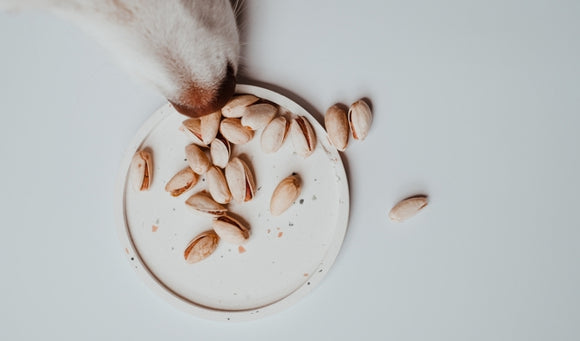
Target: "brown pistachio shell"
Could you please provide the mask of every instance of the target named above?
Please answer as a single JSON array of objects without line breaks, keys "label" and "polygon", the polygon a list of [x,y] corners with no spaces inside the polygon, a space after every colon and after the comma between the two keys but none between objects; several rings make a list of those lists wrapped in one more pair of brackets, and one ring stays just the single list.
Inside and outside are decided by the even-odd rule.
[{"label": "brown pistachio shell", "polygon": [[278,111],[277,107],[271,104],[267,103],[260,103],[258,104],[254,104],[245,108],[245,113],[241,119],[241,124],[253,130],[263,129],[274,117]]},{"label": "brown pistachio shell", "polygon": [[221,118],[221,111],[218,111],[201,117],[200,118],[201,138],[204,144],[205,145],[209,145],[215,138],[218,132],[220,124]]},{"label": "brown pistachio shell", "polygon": [[210,148],[210,153],[212,160],[213,164],[221,168],[225,168],[230,159],[231,151],[231,146],[229,142],[224,137],[220,135],[215,138],[212,142]]},{"label": "brown pistachio shell", "polygon": [[192,142],[198,145],[205,145],[202,138],[201,127],[201,122],[200,118],[191,118],[182,122],[180,129],[184,134],[190,138]]},{"label": "brown pistachio shell", "polygon": [[215,216],[219,216],[224,214],[228,211],[225,207],[213,200],[207,192],[203,191],[192,195],[185,202],[186,206],[198,212],[206,215]]},{"label": "brown pistachio shell", "polygon": [[335,104],[328,108],[325,115],[325,127],[330,141],[338,150],[343,151],[345,150],[347,146],[350,133],[349,130],[349,124],[346,110],[340,105]]},{"label": "brown pistachio shell", "polygon": [[129,177],[132,184],[135,189],[139,191],[144,191],[149,189],[151,183],[153,166],[152,165],[152,158],[151,154],[147,151],[142,150],[135,153],[131,162],[129,170]]},{"label": "brown pistachio shell", "polygon": [[294,147],[295,152],[302,157],[306,157],[310,156],[313,152],[316,146],[316,136],[312,127],[306,118],[302,116],[298,116],[292,120],[290,128],[290,133]]},{"label": "brown pistachio shell", "polygon": [[183,169],[174,175],[167,183],[165,187],[165,190],[175,197],[180,195],[191,188],[197,183],[198,179],[198,175],[189,167]]},{"label": "brown pistachio shell", "polygon": [[228,243],[236,245],[240,245],[246,242],[249,237],[249,229],[241,223],[235,219],[227,215],[226,215],[215,218],[212,226],[214,230],[219,236],[223,240]]},{"label": "brown pistachio shell", "polygon": [[221,110],[224,117],[229,118],[242,117],[245,112],[245,108],[250,105],[258,101],[261,98],[248,94],[243,95],[239,95],[234,97],[229,101],[226,104]]},{"label": "brown pistachio shell", "polygon": [[397,222],[402,222],[414,216],[428,204],[428,200],[427,196],[423,195],[417,195],[403,200],[398,203],[391,209],[389,213],[389,217],[392,221]]},{"label": "brown pistachio shell", "polygon": [[220,133],[230,142],[234,144],[244,144],[248,142],[253,138],[254,133],[250,128],[245,127],[241,124],[241,120],[236,118],[227,118],[221,121],[220,128]]},{"label": "brown pistachio shell", "polygon": [[298,197],[300,195],[301,187],[300,180],[297,175],[291,175],[281,181],[275,189],[272,195],[270,205],[270,211],[273,216],[278,216],[288,209]]},{"label": "brown pistachio shell", "polygon": [[350,107],[348,115],[350,126],[354,139],[360,140],[364,140],[367,136],[369,131],[372,120],[372,116],[371,109],[365,101],[361,99],[353,103]]},{"label": "brown pistachio shell", "polygon": [[212,254],[218,246],[219,241],[219,237],[214,230],[210,230],[201,233],[192,240],[186,248],[184,252],[184,257],[187,263],[193,264],[198,262],[206,258]]},{"label": "brown pistachio shell", "polygon": [[237,157],[235,157],[230,161],[225,169],[225,176],[231,193],[234,200],[240,203],[250,201],[254,196],[255,186],[254,177],[246,163]]},{"label": "brown pistachio shell", "polygon": [[279,150],[281,146],[282,146],[288,132],[290,126],[290,122],[286,118],[282,116],[278,116],[271,121],[264,129],[261,136],[261,146],[262,150],[266,153],[273,153]]},{"label": "brown pistachio shell", "polygon": [[213,199],[217,202],[222,204],[226,204],[230,202],[232,198],[231,194],[229,189],[224,175],[221,169],[216,166],[211,166],[206,174],[206,178],[208,183],[208,189]]},{"label": "brown pistachio shell", "polygon": [[196,173],[201,175],[206,173],[211,165],[211,163],[205,152],[201,148],[194,144],[191,144],[185,147],[185,154],[189,167]]}]

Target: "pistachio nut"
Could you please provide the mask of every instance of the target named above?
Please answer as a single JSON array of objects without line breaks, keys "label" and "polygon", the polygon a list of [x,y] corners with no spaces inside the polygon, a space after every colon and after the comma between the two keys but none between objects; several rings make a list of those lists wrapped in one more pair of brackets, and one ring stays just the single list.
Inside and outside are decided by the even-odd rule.
[{"label": "pistachio nut", "polygon": [[261,136],[261,146],[262,150],[266,153],[273,153],[279,150],[279,149],[283,144],[290,126],[290,122],[286,118],[282,116],[278,116],[271,121],[263,130]]},{"label": "pistachio nut", "polygon": [[179,129],[187,136],[192,140],[192,142],[198,145],[204,145],[201,132],[201,120],[198,118],[191,118],[184,121]]},{"label": "pistachio nut", "polygon": [[219,216],[224,214],[228,211],[225,207],[213,200],[210,196],[206,191],[202,191],[192,195],[185,202],[186,206],[196,211],[206,215],[215,216]]},{"label": "pistachio nut", "polygon": [[232,244],[237,245],[243,244],[249,237],[249,229],[241,223],[232,217],[227,215],[223,215],[215,218],[212,225],[213,229],[221,239],[228,243]]},{"label": "pistachio nut", "polygon": [[254,177],[246,163],[236,156],[230,161],[225,169],[225,174],[229,189],[234,200],[241,203],[249,201],[254,197],[255,185]]},{"label": "pistachio nut", "polygon": [[301,187],[300,180],[297,175],[292,175],[287,177],[280,182],[275,189],[272,195],[270,203],[270,211],[273,216],[278,216],[288,209],[298,197],[300,195]]},{"label": "pistachio nut", "polygon": [[228,140],[219,134],[212,142],[210,146],[210,153],[213,164],[221,168],[225,168],[229,160],[231,153],[231,146]]},{"label": "pistachio nut", "polygon": [[348,142],[350,132],[349,131],[349,124],[346,111],[341,104],[335,104],[327,109],[325,116],[325,127],[330,141],[338,150],[343,151],[346,149]]},{"label": "pistachio nut", "polygon": [[196,173],[201,175],[206,173],[210,166],[211,166],[211,162],[206,154],[201,148],[194,144],[191,144],[185,147],[185,155],[187,159],[188,164],[192,170]]},{"label": "pistachio nut", "polygon": [[216,166],[211,166],[206,174],[206,178],[208,183],[208,188],[209,192],[215,201],[222,204],[226,204],[230,202],[232,198],[229,188],[223,173],[222,173],[221,169]]},{"label": "pistachio nut", "polygon": [[298,116],[292,120],[290,128],[290,133],[294,147],[296,153],[302,157],[306,157],[310,156],[313,152],[316,146],[316,136],[312,127],[306,118],[302,116]]},{"label": "pistachio nut", "polygon": [[223,116],[227,118],[242,117],[245,112],[245,108],[261,99],[253,95],[247,94],[236,96],[227,102],[221,110]]},{"label": "pistachio nut", "polygon": [[150,186],[152,179],[152,172],[153,168],[152,163],[152,157],[150,152],[143,150],[139,150],[141,151],[136,152],[132,159],[130,166],[129,175],[130,180],[136,190],[141,191],[148,190]]},{"label": "pistachio nut", "polygon": [[398,203],[391,209],[389,213],[389,217],[392,221],[397,222],[402,222],[409,218],[414,216],[428,204],[428,200],[427,196],[423,195],[417,195],[403,200]]},{"label": "pistachio nut", "polygon": [[277,107],[271,104],[267,103],[260,103],[251,105],[245,108],[245,113],[240,120],[242,125],[251,129],[256,130],[264,128],[274,117],[278,111]]},{"label": "pistachio nut", "polygon": [[198,180],[198,176],[190,167],[186,167],[174,175],[167,183],[165,187],[165,190],[175,197],[180,195],[191,188],[196,184]]},{"label": "pistachio nut", "polygon": [[241,124],[241,120],[237,118],[226,118],[221,121],[220,128],[220,133],[230,142],[236,144],[245,144],[253,138],[254,133],[250,128],[245,127]]},{"label": "pistachio nut", "polygon": [[350,126],[354,139],[360,140],[364,140],[367,136],[369,131],[372,120],[372,115],[370,107],[368,105],[364,100],[360,99],[353,103],[350,107],[348,115]]},{"label": "pistachio nut", "polygon": [[186,248],[184,252],[184,257],[187,263],[191,264],[196,263],[206,258],[214,252],[218,245],[219,241],[219,237],[214,230],[208,230],[196,236],[189,244]]},{"label": "pistachio nut", "polygon": [[216,136],[219,129],[221,118],[221,111],[219,111],[197,118],[191,118],[183,121],[181,130],[192,139],[195,144],[206,146],[211,143]]}]

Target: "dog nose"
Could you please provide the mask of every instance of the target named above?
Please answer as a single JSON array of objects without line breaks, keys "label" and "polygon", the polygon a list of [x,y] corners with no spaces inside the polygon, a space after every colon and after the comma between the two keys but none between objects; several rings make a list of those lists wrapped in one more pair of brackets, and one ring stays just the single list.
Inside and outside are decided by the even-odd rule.
[{"label": "dog nose", "polygon": [[198,86],[193,83],[187,87],[179,97],[178,101],[169,101],[177,111],[184,115],[192,117],[200,117],[214,112],[222,108],[232,96],[234,94],[236,79],[233,67],[228,63],[226,74],[219,85],[217,87],[210,89]]}]

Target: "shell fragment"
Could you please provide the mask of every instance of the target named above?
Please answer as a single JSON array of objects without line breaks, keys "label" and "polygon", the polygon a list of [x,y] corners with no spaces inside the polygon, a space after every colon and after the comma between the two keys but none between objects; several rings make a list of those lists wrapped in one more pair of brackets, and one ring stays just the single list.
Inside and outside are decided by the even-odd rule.
[{"label": "shell fragment", "polygon": [[427,196],[423,195],[417,195],[403,200],[398,203],[391,209],[389,213],[389,217],[392,221],[397,222],[402,222],[414,216],[428,204],[428,200]]}]

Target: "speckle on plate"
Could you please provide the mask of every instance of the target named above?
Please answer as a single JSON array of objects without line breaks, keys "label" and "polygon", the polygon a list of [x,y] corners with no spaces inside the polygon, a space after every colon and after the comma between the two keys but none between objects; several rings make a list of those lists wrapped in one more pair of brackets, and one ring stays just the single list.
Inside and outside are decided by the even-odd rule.
[{"label": "speckle on plate", "polygon": [[152,232],[156,232],[157,231],[159,227],[156,225],[152,225]]},{"label": "speckle on plate", "polygon": [[238,245],[238,252],[241,254],[247,251],[246,250],[241,244],[239,247]]},{"label": "speckle on plate", "polygon": [[277,236],[279,238],[281,238],[283,234],[283,233],[284,232],[280,231]]}]

